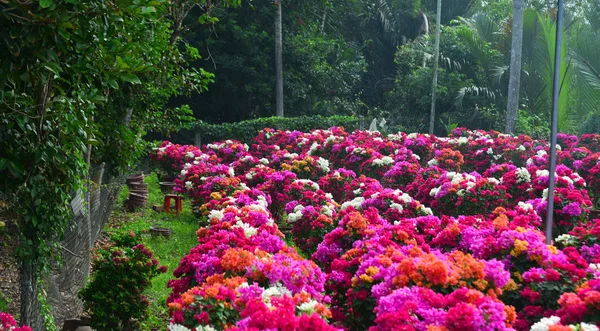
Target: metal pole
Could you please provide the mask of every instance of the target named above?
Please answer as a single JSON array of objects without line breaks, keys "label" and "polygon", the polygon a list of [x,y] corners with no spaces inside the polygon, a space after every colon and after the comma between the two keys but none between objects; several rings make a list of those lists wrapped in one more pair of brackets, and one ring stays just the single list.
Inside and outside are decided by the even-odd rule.
[{"label": "metal pole", "polygon": [[277,7],[276,15],[275,20],[275,49],[276,71],[276,116],[280,117],[284,117],[283,82],[282,52],[283,45],[282,44],[282,4],[281,0],[274,0],[274,3]]},{"label": "metal pole", "polygon": [[555,66],[554,67],[553,96],[552,105],[550,155],[549,175],[548,190],[548,199],[546,225],[546,243],[549,244],[552,242],[552,231],[553,223],[554,201],[555,177],[556,161],[557,160],[556,151],[558,124],[558,109],[560,89],[560,81],[562,41],[563,19],[563,0],[558,0],[558,8],[556,22]]}]

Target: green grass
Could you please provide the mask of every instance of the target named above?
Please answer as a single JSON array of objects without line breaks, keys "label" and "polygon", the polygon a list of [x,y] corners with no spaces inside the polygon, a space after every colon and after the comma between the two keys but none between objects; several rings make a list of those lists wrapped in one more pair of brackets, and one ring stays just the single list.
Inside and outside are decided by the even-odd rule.
[{"label": "green grass", "polygon": [[[150,303],[150,318],[142,323],[141,331],[160,330],[165,330],[169,320],[166,299],[171,290],[166,287],[168,280],[173,278],[172,272],[179,265],[180,259],[186,255],[197,243],[196,231],[199,227],[199,219],[192,214],[189,202],[184,200],[183,209],[179,216],[174,214],[158,213],[150,209],[154,205],[163,205],[164,194],[160,190],[156,174],[146,176],[145,181],[149,187],[149,195],[146,207],[134,213],[127,213],[121,207],[128,193],[126,186],[119,195],[117,210],[112,215],[108,225],[109,228],[120,228],[124,230],[132,230],[136,232],[142,232],[142,242],[155,253],[155,257],[159,259],[160,264],[168,267],[169,271],[154,278],[151,285],[146,294]],[[151,226],[165,227],[172,230],[172,234],[168,240],[161,237],[153,237],[147,232]]]}]

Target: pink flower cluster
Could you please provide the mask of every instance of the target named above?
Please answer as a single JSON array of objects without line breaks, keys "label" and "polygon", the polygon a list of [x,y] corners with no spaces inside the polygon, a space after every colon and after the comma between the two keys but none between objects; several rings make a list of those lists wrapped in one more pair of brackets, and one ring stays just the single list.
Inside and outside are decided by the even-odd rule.
[{"label": "pink flower cluster", "polygon": [[556,246],[546,244],[541,228],[547,204],[549,144],[523,135],[515,137],[492,132],[455,129],[449,137],[401,133],[385,136],[377,132],[345,132],[341,127],[309,132],[262,130],[249,146],[231,140],[199,147],[162,144],[153,157],[159,159],[172,158],[173,167],[180,167],[177,189],[192,198],[194,207],[208,225],[198,230],[199,245],[183,258],[169,285],[174,291],[168,300],[174,324],[189,327],[212,325],[219,329],[275,329],[304,330],[303,324],[315,329],[339,328],[356,330],[528,330],[543,318],[556,315],[565,323],[583,325],[598,324],[597,286],[600,257],[600,222],[588,221],[595,185],[600,188],[599,137],[560,135],[559,165],[556,170],[555,219]]},{"label": "pink flower cluster", "polygon": [[9,314],[4,312],[0,312],[0,331],[32,331],[31,327],[26,326],[22,326],[18,327],[16,321],[13,316]]}]

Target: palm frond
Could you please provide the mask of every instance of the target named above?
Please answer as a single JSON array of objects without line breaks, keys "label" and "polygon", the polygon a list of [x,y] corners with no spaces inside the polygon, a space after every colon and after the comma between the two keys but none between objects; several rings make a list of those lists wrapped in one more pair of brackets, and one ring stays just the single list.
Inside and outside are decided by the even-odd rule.
[{"label": "palm frond", "polygon": [[486,87],[482,87],[473,85],[468,85],[470,86],[465,86],[459,89],[458,90],[457,96],[455,99],[455,106],[458,108],[462,108],[463,104],[463,101],[466,96],[482,96],[486,98],[491,100],[495,100],[500,94],[498,90],[494,90]]}]

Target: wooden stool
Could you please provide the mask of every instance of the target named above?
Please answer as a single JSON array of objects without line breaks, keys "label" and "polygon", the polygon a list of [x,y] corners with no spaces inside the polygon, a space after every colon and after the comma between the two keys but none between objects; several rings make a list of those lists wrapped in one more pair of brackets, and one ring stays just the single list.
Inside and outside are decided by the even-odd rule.
[{"label": "wooden stool", "polygon": [[174,212],[178,215],[181,210],[182,212],[182,197],[178,195],[174,194],[167,194],[166,196],[165,194],[164,205],[164,211],[168,213],[172,212],[171,211],[171,200],[175,200],[175,208]]}]

